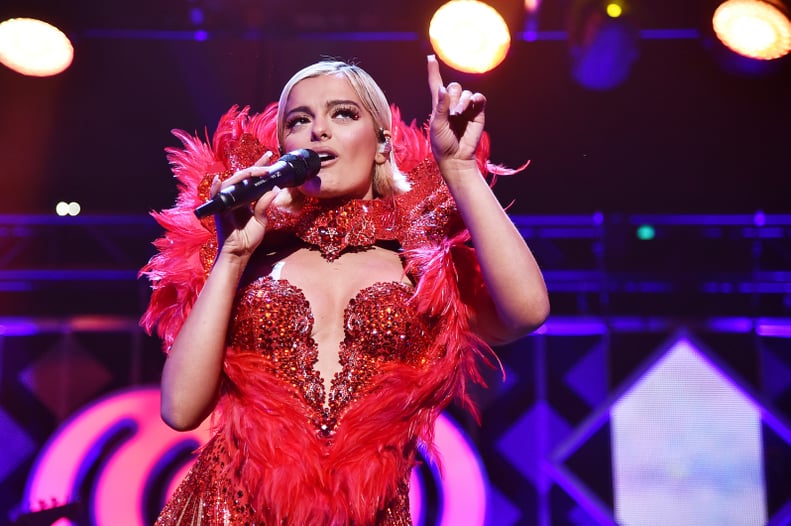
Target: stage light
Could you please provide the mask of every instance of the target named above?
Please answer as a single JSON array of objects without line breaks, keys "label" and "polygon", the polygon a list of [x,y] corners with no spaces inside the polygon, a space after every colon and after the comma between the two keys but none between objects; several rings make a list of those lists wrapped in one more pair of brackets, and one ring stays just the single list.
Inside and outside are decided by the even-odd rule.
[{"label": "stage light", "polygon": [[525,11],[529,13],[537,13],[539,9],[541,4],[541,0],[524,0]]},{"label": "stage light", "polygon": [[769,0],[727,0],[716,9],[712,18],[712,25],[715,33],[722,43],[736,53],[753,59],[770,60],[785,56],[791,49],[791,22],[786,8],[779,1]]},{"label": "stage light", "polygon": [[643,224],[638,227],[636,231],[636,235],[638,239],[645,241],[652,240],[654,239],[656,234],[655,230],[653,226],[648,224]]},{"label": "stage light", "polygon": [[73,47],[67,36],[55,27],[43,21],[29,18],[13,18],[0,23],[0,62],[11,69],[24,75],[42,77],[55,75],[65,70],[71,64],[73,57]]},{"label": "stage light", "polygon": [[452,0],[438,9],[431,19],[429,29],[430,42],[437,55],[449,66],[460,71],[470,73],[484,73],[498,66],[505,58],[510,47],[511,37],[507,24],[501,15],[492,7],[476,0]]},{"label": "stage light", "polygon": [[616,18],[620,17],[623,13],[623,7],[616,3],[609,3],[606,7],[606,12],[608,16],[612,18]]},{"label": "stage light", "polygon": [[523,40],[531,42],[536,41],[538,37],[539,25],[539,11],[541,6],[542,0],[524,0],[524,11],[521,16],[523,31]]},{"label": "stage light", "polygon": [[62,217],[67,216],[75,216],[79,215],[81,211],[81,207],[79,203],[75,202],[68,202],[62,201],[57,203],[55,210],[57,215]]},{"label": "stage light", "polygon": [[569,45],[572,63],[572,73],[577,83],[594,90],[609,90],[621,84],[628,78],[632,65],[639,55],[639,32],[632,15],[630,5],[624,1],[579,0],[570,11]]}]

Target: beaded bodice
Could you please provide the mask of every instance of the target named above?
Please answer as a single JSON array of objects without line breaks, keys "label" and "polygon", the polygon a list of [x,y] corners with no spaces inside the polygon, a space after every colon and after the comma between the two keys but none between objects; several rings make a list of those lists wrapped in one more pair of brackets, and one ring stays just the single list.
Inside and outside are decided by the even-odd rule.
[{"label": "beaded bodice", "polygon": [[410,285],[398,282],[376,283],[358,292],[348,304],[344,313],[344,337],[339,350],[339,358],[342,369],[332,377],[328,394],[323,379],[314,367],[318,356],[317,344],[312,337],[314,319],[308,301],[301,290],[287,281],[267,276],[257,279],[242,290],[231,328],[231,343],[234,348],[259,353],[265,360],[265,370],[291,385],[294,395],[302,398],[319,437],[331,437],[346,407],[364,394],[371,381],[386,364],[395,362],[419,367],[430,362],[432,357],[426,355],[432,336],[434,323],[430,318],[419,314],[409,301],[413,291]]}]

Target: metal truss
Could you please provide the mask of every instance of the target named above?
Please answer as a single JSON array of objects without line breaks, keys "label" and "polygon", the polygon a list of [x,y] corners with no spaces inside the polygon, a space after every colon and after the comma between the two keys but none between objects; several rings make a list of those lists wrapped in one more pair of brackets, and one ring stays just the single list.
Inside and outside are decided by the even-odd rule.
[{"label": "metal truss", "polygon": [[[791,214],[756,214],[682,215],[677,214],[513,216],[513,221],[530,244],[544,272],[551,296],[554,320],[594,320],[622,326],[671,323],[675,318],[710,323],[714,320],[770,320],[791,318]],[[136,329],[136,321],[148,301],[148,285],[137,273],[154,252],[152,243],[163,231],[150,216],[80,216],[76,217],[0,215],[0,324],[7,334],[16,330],[60,331],[76,327],[101,329],[100,318],[109,326]]]}]

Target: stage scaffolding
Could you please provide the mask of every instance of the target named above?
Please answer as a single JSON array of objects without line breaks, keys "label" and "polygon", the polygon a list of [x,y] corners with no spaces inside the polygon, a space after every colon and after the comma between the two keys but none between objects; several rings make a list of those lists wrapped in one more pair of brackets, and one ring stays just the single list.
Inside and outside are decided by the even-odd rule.
[{"label": "stage scaffolding", "polygon": [[[604,324],[612,330],[644,328],[683,320],[696,324],[715,324],[723,329],[791,331],[791,263],[791,214],[751,214],[695,215],[602,214],[512,217],[516,225],[529,242],[543,270],[552,300],[552,317],[545,330],[571,330],[573,325]],[[79,326],[84,330],[103,330],[102,319],[112,331],[124,326],[133,331],[148,299],[148,285],[137,273],[153,252],[152,241],[162,234],[161,228],[149,216],[0,216],[0,323],[4,333],[71,330],[88,318],[93,322]]]}]

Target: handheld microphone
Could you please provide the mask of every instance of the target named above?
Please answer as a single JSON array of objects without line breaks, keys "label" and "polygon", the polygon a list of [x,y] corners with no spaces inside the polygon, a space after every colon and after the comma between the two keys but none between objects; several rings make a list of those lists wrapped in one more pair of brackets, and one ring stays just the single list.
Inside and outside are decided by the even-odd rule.
[{"label": "handheld microphone", "polygon": [[277,161],[268,167],[269,173],[263,176],[253,176],[223,189],[206,202],[194,210],[195,215],[200,219],[226,210],[230,210],[248,205],[276,186],[281,188],[298,186],[317,174],[321,167],[321,161],[317,153],[309,149],[300,149],[285,154]]}]

